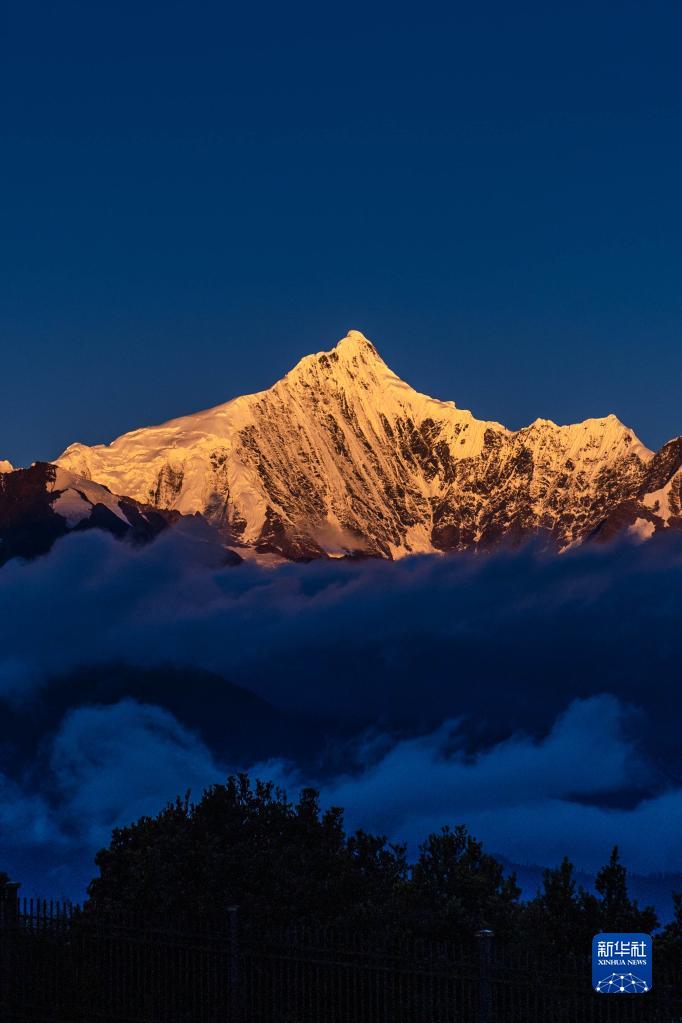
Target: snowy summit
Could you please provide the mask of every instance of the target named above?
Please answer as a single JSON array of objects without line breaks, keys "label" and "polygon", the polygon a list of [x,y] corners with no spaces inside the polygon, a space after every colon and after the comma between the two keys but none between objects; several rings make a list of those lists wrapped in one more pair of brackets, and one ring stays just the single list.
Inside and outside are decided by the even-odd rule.
[{"label": "snowy summit", "polygon": [[672,441],[654,455],[613,415],[563,427],[541,418],[519,432],[479,419],[452,403],[420,394],[395,375],[362,332],[352,330],[332,349],[307,356],[268,390],[237,398],[211,409],[125,434],[107,445],[72,444],[56,461],[59,466],[143,503],[188,514],[199,512],[221,529],[231,543],[293,558],[363,554],[393,558],[412,553],[485,548],[539,533],[560,549],[595,535],[628,528],[645,536],[660,528],[682,525],[680,506],[682,442]]}]

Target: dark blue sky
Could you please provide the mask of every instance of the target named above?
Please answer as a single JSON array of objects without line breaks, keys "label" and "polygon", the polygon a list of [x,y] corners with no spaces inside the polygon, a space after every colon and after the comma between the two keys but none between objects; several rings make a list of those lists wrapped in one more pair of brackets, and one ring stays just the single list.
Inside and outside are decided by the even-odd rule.
[{"label": "dark blue sky", "polygon": [[82,3],[36,4],[5,5],[0,66],[2,106],[0,293],[0,455],[19,463],[55,455],[73,439],[94,442],[270,384],[306,352],[329,346],[352,326],[371,336],[390,365],[415,386],[516,427],[540,415],[563,422],[614,411],[653,446],[681,431],[682,317],[682,79],[679,62],[682,10],[678,3],[495,3],[399,6],[355,4]]}]

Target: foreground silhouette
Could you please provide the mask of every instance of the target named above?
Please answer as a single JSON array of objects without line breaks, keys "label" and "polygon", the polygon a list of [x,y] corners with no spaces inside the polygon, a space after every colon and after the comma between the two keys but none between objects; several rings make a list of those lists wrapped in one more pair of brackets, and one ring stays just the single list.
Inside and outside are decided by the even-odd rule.
[{"label": "foreground silhouette", "polygon": [[[83,909],[17,899],[17,884],[0,874],[0,1008],[3,1020],[70,1022],[95,1019],[205,1023],[221,1021],[277,1023],[514,1023],[579,1018],[587,1022],[611,1019],[610,1000],[591,991],[588,953],[593,935],[600,931],[653,931],[658,923],[651,907],[640,909],[628,894],[626,872],[616,848],[596,879],[594,894],[578,887],[569,860],[545,872],[542,888],[530,902],[522,902],[515,880],[461,825],[427,836],[414,863],[409,863],[405,848],[365,832],[346,835],[341,809],[320,810],[317,793],[307,788],[295,804],[272,785],[237,776],[208,790],[197,804],[178,799],[156,815],[114,831],[110,845],[96,856],[99,875],[90,883],[88,900]],[[656,937],[654,990],[618,1006],[619,1019],[641,1023],[682,1015],[682,895],[675,895],[675,919]]]}]

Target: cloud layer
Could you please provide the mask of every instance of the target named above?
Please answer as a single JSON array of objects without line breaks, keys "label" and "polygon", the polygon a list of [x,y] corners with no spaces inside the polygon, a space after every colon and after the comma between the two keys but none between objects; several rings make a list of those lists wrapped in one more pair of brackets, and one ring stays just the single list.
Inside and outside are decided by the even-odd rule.
[{"label": "cloud layer", "polygon": [[[87,877],[87,860],[114,824],[131,820],[190,788],[195,794],[236,767],[251,767],[294,788],[305,781],[319,784],[325,801],[346,806],[350,822],[414,843],[445,822],[465,822],[490,848],[520,862],[553,863],[566,852],[584,869],[595,870],[617,841],[633,870],[674,871],[682,865],[682,804],[679,738],[679,627],[682,611],[682,543],[673,536],[648,545],[579,551],[549,560],[527,551],[490,557],[412,559],[398,564],[333,562],[266,570],[247,565],[229,570],[196,558],[184,539],[171,533],[139,551],[95,533],[65,538],[49,556],[30,564],[10,563],[0,572],[0,698],[14,724],[46,718],[31,740],[31,755],[18,755],[13,735],[3,735],[0,768],[0,858],[15,864],[28,854],[35,877],[60,878],[66,886]],[[125,699],[103,705],[86,701],[49,713],[44,709],[74,668],[113,662],[189,665],[217,672],[295,715],[312,711],[358,734],[318,765],[280,759],[259,764],[215,741],[219,723],[202,728],[202,707],[195,708],[190,725],[163,706]],[[48,874],[48,864],[62,864],[62,875]]]}]

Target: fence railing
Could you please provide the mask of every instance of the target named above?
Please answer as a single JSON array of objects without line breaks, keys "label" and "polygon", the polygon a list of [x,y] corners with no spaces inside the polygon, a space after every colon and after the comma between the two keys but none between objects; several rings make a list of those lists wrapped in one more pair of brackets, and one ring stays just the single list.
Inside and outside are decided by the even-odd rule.
[{"label": "fence railing", "polygon": [[213,918],[160,920],[92,915],[68,904],[11,898],[0,902],[0,1018],[8,1023],[248,1023],[593,1023],[682,1023],[682,971],[672,966],[655,970],[654,991],[642,996],[599,995],[591,990],[589,957],[574,957],[558,962],[535,951],[510,945],[498,948],[490,932],[481,932],[474,942],[462,944],[414,939],[403,935],[322,928],[269,926],[259,921],[240,919],[234,907]]}]

